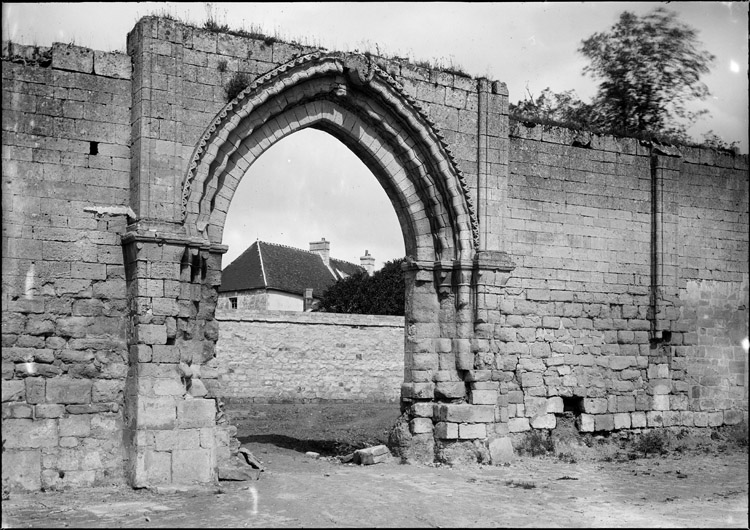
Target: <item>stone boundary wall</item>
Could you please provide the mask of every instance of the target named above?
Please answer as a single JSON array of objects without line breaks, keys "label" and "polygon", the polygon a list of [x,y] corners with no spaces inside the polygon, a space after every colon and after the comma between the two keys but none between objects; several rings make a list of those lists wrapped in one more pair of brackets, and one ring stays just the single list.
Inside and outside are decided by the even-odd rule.
[{"label": "stone boundary wall", "polygon": [[736,424],[747,418],[747,358],[748,314],[748,157],[692,148],[656,148],[633,139],[601,136],[560,128],[511,122],[508,193],[509,213],[505,227],[509,251],[516,263],[501,308],[499,363],[516,374],[508,384],[509,424],[510,432],[555,427],[555,416],[566,406],[581,413],[579,428],[584,431],[607,431],[626,428]]},{"label": "stone boundary wall", "polygon": [[223,360],[217,385],[212,393],[233,402],[276,403],[362,402],[398,402],[404,369],[404,317],[275,311],[218,310],[216,317],[219,322],[218,358]]},{"label": "stone boundary wall", "polygon": [[[437,310],[445,317],[440,340],[436,324],[414,323],[412,358],[404,364],[404,327],[324,321],[332,315],[268,317],[248,323],[222,316],[220,329],[236,328],[247,344],[251,326],[268,354],[266,374],[281,382],[292,370],[273,361],[282,337],[296,348],[299,372],[305,373],[311,358],[319,363],[318,380],[345,375],[327,388],[314,381],[290,388],[302,399],[348,399],[354,394],[391,399],[405,378],[381,383],[399,361],[429,394],[410,397],[429,400],[439,385],[441,403],[414,401],[411,435],[479,441],[487,435],[555,427],[557,412],[578,411],[583,432],[680,425],[717,426],[748,418],[748,158],[705,149],[674,148],[544,126],[529,127],[507,120],[507,91],[502,83],[418,67],[401,61],[374,58],[441,132],[462,172],[478,216],[481,251],[507,253],[515,265],[504,284],[487,280],[471,304],[482,300],[481,316],[454,307],[451,276],[420,269],[420,285],[441,290],[440,306],[419,306],[428,322]],[[224,88],[237,72],[254,78],[314,49],[217,33],[146,16],[128,36],[129,55],[101,52],[59,43],[47,48],[2,43],[2,362],[3,474],[14,488],[42,489],[122,483],[134,465],[154,484],[213,477],[214,456],[229,454],[229,434],[216,424],[213,395],[227,395],[220,383],[230,374],[221,349],[239,337],[219,341],[218,357],[213,358],[215,289],[219,282],[220,250],[190,247],[183,239],[138,241],[128,227],[148,219],[159,233],[181,223],[183,178],[200,137],[225,103]],[[321,342],[341,334],[324,369],[310,347],[310,328]],[[392,334],[392,347],[382,341],[351,347],[353,335]],[[287,389],[259,384],[256,399],[277,400]],[[189,393],[180,361],[195,361]],[[127,281],[122,235],[128,232],[131,269]],[[435,300],[430,292],[415,303]]]},{"label": "stone boundary wall", "polygon": [[128,370],[126,284],[120,235],[125,232],[129,211],[131,69],[129,56],[59,44],[46,48],[4,43],[2,66],[2,396],[3,478],[9,477],[12,486],[35,490],[122,483],[124,479],[123,425],[122,415],[126,374]]}]

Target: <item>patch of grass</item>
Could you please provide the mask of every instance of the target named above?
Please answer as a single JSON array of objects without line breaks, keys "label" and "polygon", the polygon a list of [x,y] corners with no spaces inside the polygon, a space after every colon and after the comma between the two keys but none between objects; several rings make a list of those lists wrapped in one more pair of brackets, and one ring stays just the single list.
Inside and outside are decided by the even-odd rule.
[{"label": "patch of grass", "polygon": [[537,488],[535,484],[531,482],[511,480],[507,480],[505,483],[506,486],[517,488],[527,489],[532,489]]},{"label": "patch of grass", "polygon": [[726,145],[707,140],[702,143],[694,142],[687,140],[682,137],[662,133],[642,132],[637,132],[620,128],[609,128],[605,129],[586,123],[574,121],[561,121],[529,115],[518,112],[510,111],[509,116],[510,121],[522,124],[527,127],[533,127],[537,125],[548,127],[560,127],[600,135],[608,135],[623,138],[632,138],[644,142],[652,142],[660,145],[705,148],[710,148],[720,152],[735,154],[735,144]]},{"label": "patch of grass", "polygon": [[231,101],[250,84],[251,80],[247,73],[237,72],[232,77],[227,84],[225,88],[226,100],[227,103]]},{"label": "patch of grass", "polygon": [[525,436],[521,445],[517,448],[519,455],[527,454],[533,456],[537,456],[544,455],[548,453],[554,453],[554,443],[550,436],[546,433],[534,430]]},{"label": "patch of grass", "polygon": [[560,452],[562,453],[558,453],[557,458],[561,461],[565,463],[573,464],[577,463],[577,460],[572,453]]},{"label": "patch of grass", "polygon": [[652,454],[666,454],[667,450],[668,442],[667,438],[665,434],[657,431],[649,431],[648,433],[642,434],[634,444],[633,449],[636,453],[641,453],[645,456]]}]

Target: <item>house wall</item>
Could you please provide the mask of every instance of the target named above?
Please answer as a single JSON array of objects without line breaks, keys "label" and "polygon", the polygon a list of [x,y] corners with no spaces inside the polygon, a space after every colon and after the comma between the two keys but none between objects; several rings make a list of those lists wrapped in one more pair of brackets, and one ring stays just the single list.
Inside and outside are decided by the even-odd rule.
[{"label": "house wall", "polygon": [[265,310],[282,311],[304,311],[304,301],[302,297],[275,291],[258,290],[253,292],[247,292],[229,291],[220,293],[217,303],[217,309],[226,310],[231,310],[231,303],[229,299],[233,297],[237,297],[237,309],[259,311]]},{"label": "house wall", "polygon": [[398,400],[404,371],[404,317],[318,313],[264,312],[233,310],[218,310],[219,332],[217,355],[222,360],[219,378],[211,392],[217,396],[256,403],[303,403],[333,401],[355,401],[378,402]]}]

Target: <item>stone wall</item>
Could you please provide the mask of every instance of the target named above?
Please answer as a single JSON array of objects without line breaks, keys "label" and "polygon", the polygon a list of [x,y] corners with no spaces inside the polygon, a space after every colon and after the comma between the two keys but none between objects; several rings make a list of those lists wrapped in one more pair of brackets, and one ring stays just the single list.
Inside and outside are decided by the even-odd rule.
[{"label": "stone wall", "polygon": [[509,424],[510,432],[555,427],[555,415],[566,405],[579,410],[581,431],[605,431],[634,427],[738,424],[747,413],[747,346],[742,345],[748,334],[748,158],[688,148],[658,152],[636,140],[597,136],[558,128],[512,123],[506,231],[510,253],[517,266],[507,284],[497,338],[501,341],[497,364],[514,373],[508,384]]},{"label": "stone wall", "polygon": [[218,310],[219,332],[217,355],[222,360],[219,379],[213,394],[234,401],[268,403],[364,402],[398,401],[404,370],[404,317],[270,311]]},{"label": "stone wall", "polygon": [[[507,91],[504,84],[377,57],[321,52],[290,44],[212,32],[164,19],[144,17],[128,36],[128,56],[57,44],[48,49],[3,43],[2,256],[3,475],[17,487],[35,489],[129,481],[133,486],[212,481],[230,454],[231,427],[220,425],[214,397],[222,393],[220,371],[226,369],[215,312],[220,282],[223,220],[244,169],[276,139],[310,123],[329,128],[367,161],[393,202],[411,258],[406,271],[406,319],[398,350],[404,367],[400,398],[410,420],[404,433],[424,462],[439,458],[458,440],[479,451],[511,432],[553,428],[562,409],[578,411],[583,432],[678,425],[714,426],[737,423],[747,416],[748,228],[748,157],[701,149],[668,147],[541,126],[530,127],[507,120]],[[241,73],[258,83],[257,91],[225,111],[227,84]],[[344,348],[348,359],[331,358],[329,375],[378,358]],[[277,349],[267,338],[283,325],[285,337],[298,325],[256,321],[251,327],[264,330],[263,348]],[[373,396],[382,390],[361,378],[359,388]],[[271,362],[266,369],[281,381],[283,367]],[[230,161],[213,157],[243,146]],[[339,325],[315,323],[328,334]],[[311,382],[309,399],[323,399]]]},{"label": "stone wall", "polygon": [[2,397],[3,477],[10,477],[12,485],[33,489],[123,482],[122,408],[124,383],[128,367],[126,332],[127,315],[125,275],[120,237],[127,225],[130,163],[130,60],[127,55],[104,53],[66,45],[43,48],[3,44],[2,217]]}]

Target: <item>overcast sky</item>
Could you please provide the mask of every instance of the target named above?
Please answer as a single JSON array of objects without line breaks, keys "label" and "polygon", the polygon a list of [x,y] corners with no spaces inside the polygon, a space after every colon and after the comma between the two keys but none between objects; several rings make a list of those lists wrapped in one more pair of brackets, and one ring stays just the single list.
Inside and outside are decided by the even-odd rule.
[{"label": "overcast sky", "polygon": [[[729,142],[738,140],[743,154],[748,152],[748,3],[738,2],[712,2],[450,3],[214,3],[209,6],[216,20],[236,29],[259,26],[265,33],[319,44],[331,50],[370,50],[422,60],[436,59],[458,66],[472,75],[506,82],[512,103],[524,98],[527,89],[536,97],[546,86],[557,92],[574,89],[585,102],[596,92],[596,81],[580,74],[587,61],[577,52],[581,40],[611,27],[625,9],[641,15],[660,5],[677,12],[681,21],[699,30],[699,39],[716,58],[710,75],[703,78],[713,95],[699,105],[712,113],[689,131],[698,139],[710,129]],[[383,190],[362,163],[338,141],[319,131],[305,130],[282,140],[259,158],[240,185],[229,211],[224,240],[231,248],[224,260],[225,267],[256,239],[303,248],[324,236],[331,244],[331,256],[357,263],[366,248],[377,260],[375,265],[404,255],[403,239],[395,214]],[[145,2],[141,3],[3,4],[2,38],[45,47],[58,40],[105,51],[125,50],[126,35],[141,16],[167,13],[186,22],[201,26],[209,12],[205,3]]]}]

